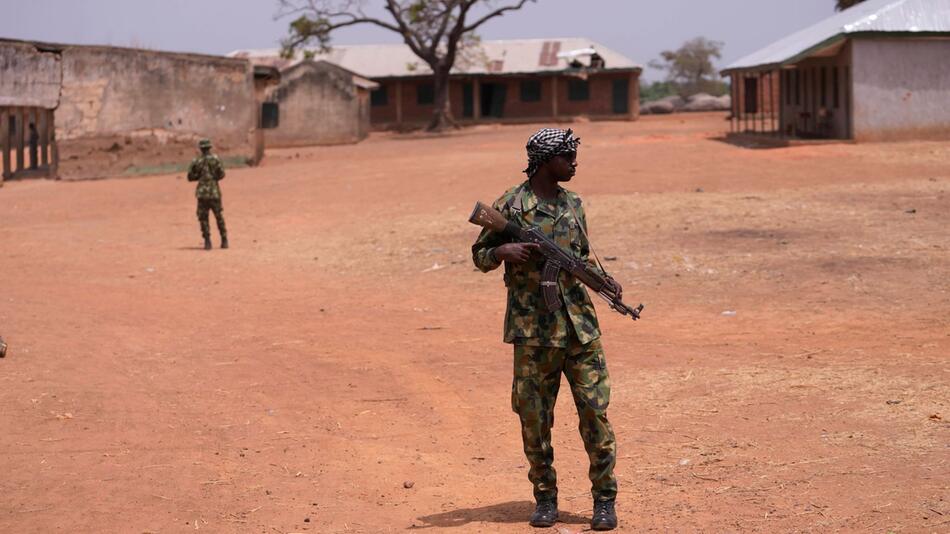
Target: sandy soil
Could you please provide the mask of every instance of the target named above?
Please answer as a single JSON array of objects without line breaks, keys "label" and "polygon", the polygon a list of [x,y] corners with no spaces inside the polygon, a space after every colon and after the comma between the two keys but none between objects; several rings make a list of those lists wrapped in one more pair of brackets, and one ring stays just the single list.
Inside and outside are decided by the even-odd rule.
[{"label": "sandy soil", "polygon": [[[536,125],[479,127],[444,137],[376,135],[360,145],[271,151],[263,167],[231,171],[223,184],[232,249],[201,251],[191,186],[179,175],[81,182],[19,181],[0,188],[0,332],[11,345],[0,371],[0,532],[526,532],[531,496],[516,418],[509,410],[511,349],[500,341],[505,295],[499,275],[473,272],[468,249],[478,230],[465,221],[475,200],[490,201],[521,178],[523,143]],[[845,144],[752,151],[717,141],[727,124],[719,114],[645,118],[637,123],[580,123],[573,126],[583,139],[578,176],[571,185],[587,202],[592,238],[633,304],[645,302],[643,320],[635,324],[598,304],[613,387],[610,417],[618,436],[621,532],[950,532],[950,143]],[[551,533],[586,530],[590,511],[586,464],[570,399],[560,399],[555,438],[563,520]]]}]

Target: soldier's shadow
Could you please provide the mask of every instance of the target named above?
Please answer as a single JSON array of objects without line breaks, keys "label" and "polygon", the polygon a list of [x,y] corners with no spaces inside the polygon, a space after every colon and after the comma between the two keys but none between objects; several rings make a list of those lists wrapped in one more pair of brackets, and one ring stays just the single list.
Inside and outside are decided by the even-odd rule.
[{"label": "soldier's shadow", "polygon": [[[497,523],[526,523],[534,508],[534,503],[530,501],[512,501],[492,505],[474,508],[462,508],[446,512],[419,517],[418,520],[426,524],[420,525],[413,525],[407,529],[443,528],[460,527],[474,522]],[[569,524],[588,524],[590,519],[562,510],[559,513],[559,522]]]}]

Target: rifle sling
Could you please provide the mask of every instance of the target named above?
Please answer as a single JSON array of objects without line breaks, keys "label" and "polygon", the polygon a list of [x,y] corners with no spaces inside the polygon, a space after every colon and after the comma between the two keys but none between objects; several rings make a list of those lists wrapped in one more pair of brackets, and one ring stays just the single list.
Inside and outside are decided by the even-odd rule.
[{"label": "rifle sling", "polygon": [[594,257],[597,265],[605,275],[609,277],[609,275],[599,259],[599,258],[594,249],[591,241],[583,225],[571,203],[567,201],[567,204],[583,236],[588,242],[588,248],[590,252]]}]

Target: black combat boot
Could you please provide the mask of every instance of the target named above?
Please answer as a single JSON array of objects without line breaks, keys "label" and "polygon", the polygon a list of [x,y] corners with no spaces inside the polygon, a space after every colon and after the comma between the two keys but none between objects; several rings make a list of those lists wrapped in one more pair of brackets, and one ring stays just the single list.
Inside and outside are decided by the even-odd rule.
[{"label": "black combat boot", "polygon": [[551,527],[557,522],[558,514],[557,499],[551,499],[549,500],[538,500],[536,506],[535,510],[532,514],[529,520],[529,524],[534,527]]},{"label": "black combat boot", "polygon": [[615,501],[611,500],[595,501],[591,523],[591,528],[596,531],[604,531],[616,529],[618,523],[615,508]]},{"label": "black combat boot", "polygon": [[205,236],[204,239],[204,249],[207,250],[211,250],[212,248],[212,243],[210,237],[211,236]]},{"label": "black combat boot", "polygon": [[224,249],[228,249],[229,247],[228,239],[226,234],[221,235],[221,248]]}]

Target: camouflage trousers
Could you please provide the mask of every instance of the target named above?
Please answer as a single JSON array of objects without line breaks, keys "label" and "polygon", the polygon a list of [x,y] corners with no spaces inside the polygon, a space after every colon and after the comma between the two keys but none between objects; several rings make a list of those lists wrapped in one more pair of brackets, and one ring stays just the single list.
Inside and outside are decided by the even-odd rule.
[{"label": "camouflage trousers", "polygon": [[614,435],[606,415],[610,394],[610,383],[602,347],[599,338],[584,346],[572,335],[573,341],[569,348],[536,347],[514,344],[514,376],[512,390],[512,409],[520,417],[524,451],[530,465],[528,476],[534,487],[535,499],[551,499],[557,497],[557,481],[551,437],[556,399],[560,386],[562,373],[567,377],[579,418],[579,429],[590,463],[589,472],[594,500],[614,500],[617,492],[617,483],[614,471],[616,460],[616,447]]},{"label": "camouflage trousers", "polygon": [[203,238],[210,237],[209,211],[213,212],[215,217],[219,232],[222,237],[227,235],[221,199],[205,199],[199,198],[197,201],[197,215],[200,225]]}]

